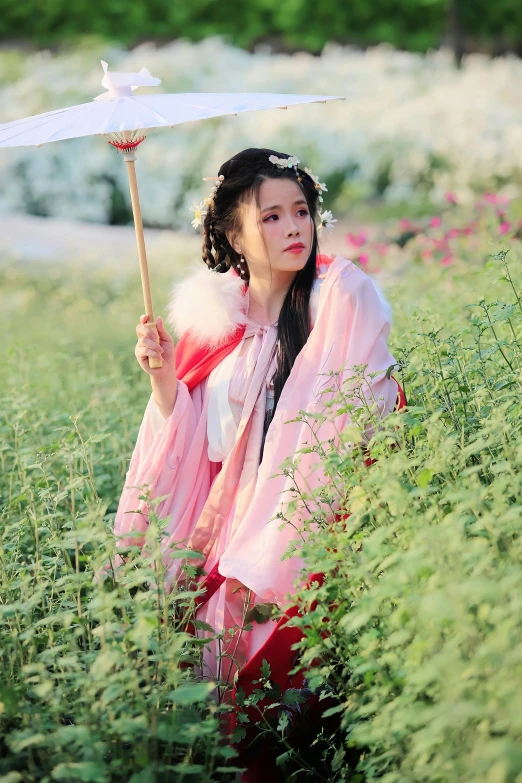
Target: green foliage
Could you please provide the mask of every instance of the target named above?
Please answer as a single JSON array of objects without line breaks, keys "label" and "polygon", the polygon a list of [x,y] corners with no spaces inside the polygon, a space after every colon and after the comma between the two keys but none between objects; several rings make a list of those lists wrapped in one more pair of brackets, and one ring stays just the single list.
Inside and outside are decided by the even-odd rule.
[{"label": "green foliage", "polygon": [[[370,455],[378,460],[368,468],[358,450],[332,458],[325,443],[321,447],[332,478],[330,495],[349,518],[313,531],[304,549],[309,571],[326,573],[325,583],[301,591],[304,615],[296,621],[306,633],[300,648],[312,691],[324,692],[333,702],[324,717],[337,716],[337,723],[325,740],[325,753],[338,770],[332,780],[346,780],[356,770],[369,780],[452,783],[456,780],[514,782],[522,777],[522,726],[517,695],[522,687],[522,629],[520,605],[522,589],[520,520],[522,516],[521,382],[522,378],[522,304],[517,263],[507,264],[506,251],[498,252],[481,268],[453,270],[450,294],[441,297],[443,283],[416,306],[410,299],[406,312],[397,311],[404,328],[396,328],[395,356],[401,360],[408,410],[387,416],[370,442]],[[362,753],[355,769],[342,760],[342,753],[357,747]],[[429,270],[421,270],[426,291],[436,282]],[[417,292],[413,271],[406,285]],[[470,303],[470,293],[487,292]]]},{"label": "green foliage", "polygon": [[[304,0],[292,0],[282,4],[272,0],[258,0],[253,3],[243,3],[233,0],[223,3],[195,0],[191,3],[139,2],[123,5],[113,0],[108,3],[76,2],[72,5],[64,0],[54,0],[39,4],[37,11],[29,1],[4,0],[0,17],[0,39],[27,38],[38,44],[60,43],[79,35],[109,38],[132,44],[144,39],[169,40],[180,37],[195,41],[214,35],[224,35],[233,43],[248,49],[261,40],[277,41],[288,47],[319,52],[328,40],[365,45],[387,42],[396,47],[419,51],[425,51],[440,44],[448,29],[448,5],[446,0],[401,0],[393,4],[383,0],[368,4],[363,0],[342,4],[327,0],[319,4]],[[510,47],[520,46],[521,8],[511,0],[502,0],[494,4],[484,2],[459,4],[461,24],[466,34],[481,43],[501,38]]]},{"label": "green foliage", "polygon": [[[0,779],[8,781],[87,781],[148,783],[152,781],[233,781],[235,770],[227,765],[234,752],[220,741],[218,707],[209,696],[215,683],[196,680],[192,666],[199,661],[201,643],[186,632],[186,622],[193,612],[194,592],[165,592],[159,545],[163,523],[151,510],[147,541],[150,557],[129,546],[127,563],[113,575],[115,544],[111,526],[143,408],[144,385],[134,384],[129,364],[136,332],[125,320],[133,305],[135,282],[99,273],[53,276],[58,271],[5,267],[2,271],[2,327],[8,338],[1,371],[0,438]],[[98,578],[108,564],[105,580]]]}]

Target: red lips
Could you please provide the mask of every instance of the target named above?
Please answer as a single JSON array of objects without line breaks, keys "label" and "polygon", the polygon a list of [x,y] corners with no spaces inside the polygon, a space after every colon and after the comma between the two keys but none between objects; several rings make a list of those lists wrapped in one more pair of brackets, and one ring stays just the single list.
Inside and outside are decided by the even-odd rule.
[{"label": "red lips", "polygon": [[285,251],[294,248],[304,248],[304,244],[300,242],[296,243],[294,243],[289,246],[286,249],[285,247]]}]

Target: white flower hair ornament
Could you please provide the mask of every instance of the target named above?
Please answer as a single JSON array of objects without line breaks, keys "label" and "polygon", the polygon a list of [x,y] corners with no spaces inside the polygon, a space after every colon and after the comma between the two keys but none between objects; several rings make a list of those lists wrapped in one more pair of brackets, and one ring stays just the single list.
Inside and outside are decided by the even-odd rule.
[{"label": "white flower hair ornament", "polygon": [[190,209],[194,212],[194,218],[191,223],[195,230],[198,226],[202,224],[203,220],[207,213],[205,209],[205,205],[209,207],[219,187],[224,179],[224,174],[217,177],[204,177],[203,180],[216,180],[211,190],[211,194],[198,204],[195,201]]},{"label": "white flower hair ornament", "polygon": [[326,210],[323,212],[319,211],[319,215],[320,221],[319,225],[317,229],[318,234],[322,234],[323,230],[330,231],[334,228],[334,224],[338,220],[333,218],[333,214],[330,210]]},{"label": "white flower hair ornament", "polygon": [[[194,212],[194,218],[191,223],[195,230],[201,224],[207,213],[205,206],[210,206],[214,198],[217,191],[225,178],[223,174],[217,177],[203,177],[203,181],[212,180],[216,181],[212,187],[210,195],[198,204],[195,201],[190,209]],[[290,156],[287,158],[281,158],[274,155],[269,155],[268,160],[280,168],[294,168],[298,181],[303,181],[297,171],[297,167],[300,161],[296,156]],[[320,222],[316,229],[319,235],[325,228],[328,232],[334,228],[334,223],[338,221],[334,219],[331,211],[327,210],[323,212],[319,209],[318,212]],[[305,166],[304,171],[314,181],[314,186],[319,192],[318,200],[321,204],[323,201],[322,192],[327,190],[325,183],[320,183],[318,177],[314,175],[310,169]]]},{"label": "white flower hair ornament", "polygon": [[294,167],[297,174],[297,166],[300,162],[298,158],[294,156],[290,156],[287,158],[280,158],[274,155],[270,155],[268,160],[281,168],[289,168]]}]

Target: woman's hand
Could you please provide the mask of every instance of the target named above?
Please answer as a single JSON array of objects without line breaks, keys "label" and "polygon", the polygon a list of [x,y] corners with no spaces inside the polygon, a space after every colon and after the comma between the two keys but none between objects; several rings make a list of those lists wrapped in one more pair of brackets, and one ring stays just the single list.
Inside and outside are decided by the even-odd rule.
[{"label": "woman's hand", "polygon": [[[158,336],[152,327],[147,325],[148,317],[145,313],[140,318],[140,323],[135,327],[138,339],[135,349],[135,355],[142,369],[154,379],[159,379],[167,377],[171,378],[175,377],[176,369],[175,361],[174,342],[172,336],[165,330],[161,316],[157,318],[156,326],[158,331]],[[149,357],[161,358],[163,363],[161,368],[150,368],[149,363]]]}]

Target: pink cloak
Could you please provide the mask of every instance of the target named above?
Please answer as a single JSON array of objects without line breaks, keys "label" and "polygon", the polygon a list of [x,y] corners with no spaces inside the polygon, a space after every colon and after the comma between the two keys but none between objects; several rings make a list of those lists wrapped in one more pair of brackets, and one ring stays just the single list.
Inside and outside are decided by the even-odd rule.
[{"label": "pink cloak", "polygon": [[[363,388],[364,396],[384,416],[395,408],[400,384],[385,372],[396,363],[387,345],[391,321],[390,308],[372,278],[346,258],[320,256],[311,304],[312,330],[292,369],[266,436],[262,462],[259,458],[266,401],[266,378],[273,369],[273,353],[278,332],[274,324],[262,328],[248,318],[248,293],[230,271],[223,275],[213,275],[204,269],[176,289],[170,306],[171,320],[180,338],[190,334],[203,345],[215,349],[242,330],[241,340],[253,337],[248,351],[251,373],[245,392],[240,420],[226,456],[218,463],[215,440],[221,422],[215,422],[219,400],[214,383],[222,361],[213,362],[216,370],[191,385],[178,377],[177,400],[172,414],[164,420],[150,397],[138,434],[115,519],[115,533],[122,545],[142,542],[148,522],[147,505],[139,496],[148,487],[152,498],[166,496],[159,504],[156,512],[167,521],[162,549],[169,591],[180,573],[180,560],[169,553],[180,546],[201,552],[200,564],[217,579],[215,592],[201,605],[196,618],[205,620],[218,632],[243,623],[245,603],[272,602],[283,606],[303,565],[299,556],[281,560],[287,546],[298,539],[304,523],[303,512],[292,508],[296,485],[306,493],[326,482],[317,453],[297,453],[312,442],[310,419],[298,420],[302,411],[313,414],[325,412],[325,401],[332,398],[333,392],[320,393],[333,385],[332,371],[345,390],[353,385],[354,367],[366,365],[365,374],[376,373]],[[204,659],[210,677],[220,676],[229,680],[253,656],[273,630],[274,621],[267,621],[251,631],[233,634],[223,649],[231,658],[224,671],[216,662],[216,647],[210,644]],[[351,420],[345,411],[334,419],[331,413],[315,434],[319,441],[329,441],[335,449],[341,431]],[[296,457],[294,477],[280,468],[285,460]],[[281,515],[291,518],[291,524],[281,528]],[[188,381],[191,367],[181,372]],[[209,293],[204,286],[221,286]],[[227,289],[227,298],[218,298]]]}]

